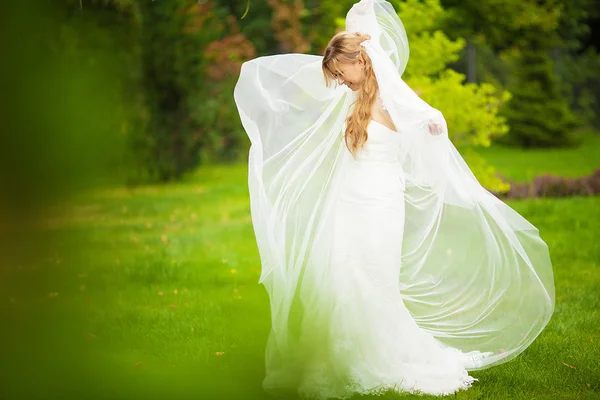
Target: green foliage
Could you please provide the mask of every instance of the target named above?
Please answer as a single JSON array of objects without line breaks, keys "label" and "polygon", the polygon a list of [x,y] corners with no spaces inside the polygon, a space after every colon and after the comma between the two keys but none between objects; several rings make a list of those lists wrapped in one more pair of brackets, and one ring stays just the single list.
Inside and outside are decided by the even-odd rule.
[{"label": "green foliage", "polygon": [[562,2],[560,25],[558,31],[562,42],[560,48],[555,50],[554,61],[556,65],[556,71],[561,88],[561,92],[567,94],[569,105],[582,123],[598,125],[600,121],[600,77],[597,73],[600,69],[600,55],[597,50],[591,47],[585,48],[583,44],[590,37],[591,26],[590,19],[600,17],[600,9],[594,5],[594,0],[573,0]]},{"label": "green foliage", "polygon": [[[242,34],[247,38],[251,38],[252,45],[256,48],[257,55],[264,55],[273,54],[276,48],[278,43],[274,36],[274,32],[272,26],[272,10],[266,0],[256,1],[256,0],[247,2],[236,0],[214,0],[213,2],[218,6],[226,9],[231,16],[235,18]],[[247,15],[243,18],[242,17],[246,11],[248,5]]]},{"label": "green foliage", "polygon": [[306,18],[307,21],[310,21],[311,29],[314,35],[313,41],[313,53],[322,54],[327,44],[335,32],[336,28],[342,30],[345,24],[345,16],[348,11],[356,1],[354,0],[330,0],[326,1],[316,0],[306,0],[307,7],[309,14]]},{"label": "green foliage", "polygon": [[192,111],[191,116],[202,129],[202,145],[199,151],[199,163],[204,164],[209,164],[223,162],[233,162],[247,159],[249,144],[247,135],[244,130],[240,128],[241,124],[232,94],[237,78],[233,75],[224,80],[215,82],[206,82],[206,91],[191,99]]},{"label": "green foliage", "polygon": [[547,38],[555,38],[553,34],[559,24],[560,12],[560,0],[541,0],[537,1],[511,0],[441,0],[443,6],[450,11],[445,27],[453,35],[471,38],[478,35],[484,37],[486,42],[496,50],[501,50],[515,46],[522,46],[527,44],[523,40],[522,32],[532,27],[546,33]]},{"label": "green foliage", "polygon": [[[549,0],[533,1],[511,0],[441,0],[449,9],[452,15],[447,20],[447,31],[454,35],[462,35],[479,44],[477,58],[478,76],[484,80],[505,83],[514,96],[504,113],[508,117],[511,131],[502,141],[523,146],[562,146],[570,143],[568,132],[575,121],[568,108],[575,110],[580,123],[596,121],[598,117],[599,91],[595,89],[600,83],[596,76],[597,52],[581,52],[582,41],[590,34],[590,18],[597,16],[599,12],[593,0]],[[489,53],[481,57],[481,49],[493,49],[500,59],[491,57]],[[552,52],[554,60],[547,58]]]},{"label": "green foliage", "polygon": [[561,47],[572,50],[579,50],[582,45],[582,40],[584,40],[589,36],[591,29],[591,24],[586,23],[591,19],[600,15],[600,11],[596,0],[562,0],[560,3],[560,18],[557,33],[561,39]]},{"label": "green foliage", "polygon": [[520,145],[524,147],[546,147],[567,146],[574,143],[570,133],[576,124],[576,119],[570,110],[565,96],[561,93],[553,70],[554,66],[548,54],[548,44],[541,31],[529,31],[531,47],[523,49],[518,56],[517,60],[516,81],[509,87],[513,95],[511,100],[503,111],[507,118],[511,127],[510,133],[502,142]]},{"label": "green foliage", "polygon": [[146,164],[152,175],[159,179],[164,180],[178,177],[185,171],[199,164],[199,151],[202,145],[202,127],[193,119],[193,114],[199,111],[193,101],[204,89],[206,61],[201,51],[213,40],[219,37],[221,30],[210,12],[199,17],[197,9],[190,7],[187,0],[174,0],[166,2],[145,2],[140,5],[141,17],[140,38],[144,76],[143,81],[148,107],[148,125],[143,138],[138,142],[139,146],[138,150],[146,154]]},{"label": "green foliage", "polygon": [[[225,5],[217,6],[215,1],[198,3],[189,0],[157,1],[110,0],[93,0],[83,3],[82,9],[77,0],[64,0],[67,9],[77,17],[84,17],[89,25],[97,27],[94,36],[101,44],[87,40],[97,53],[115,51],[102,44],[120,29],[128,30],[126,40],[121,39],[123,52],[128,58],[121,60],[123,94],[131,111],[122,122],[124,136],[128,139],[131,158],[128,162],[130,169],[124,178],[133,183],[149,180],[163,180],[177,179],[186,171],[204,163],[238,160],[247,153],[247,138],[240,125],[232,94],[240,63],[254,55],[254,47],[243,37]],[[253,32],[265,28],[256,25],[255,20],[243,26]],[[105,22],[103,15],[109,13],[112,19]],[[78,35],[69,35],[66,39],[77,40]]]}]

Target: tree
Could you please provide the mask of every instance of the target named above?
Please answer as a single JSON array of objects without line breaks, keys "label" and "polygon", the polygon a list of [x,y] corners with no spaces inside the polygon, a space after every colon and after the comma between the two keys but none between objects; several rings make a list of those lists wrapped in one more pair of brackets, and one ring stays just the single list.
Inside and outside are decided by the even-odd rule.
[{"label": "tree", "polygon": [[462,37],[473,38],[479,36],[497,52],[517,46],[522,46],[527,44],[521,34],[532,27],[547,33],[552,32],[557,28],[560,16],[559,0],[441,0],[443,7],[450,11],[444,25],[453,37]]},{"label": "tree", "polygon": [[576,114],[578,119],[584,123],[589,123],[597,126],[600,121],[600,78],[597,73],[600,68],[600,56],[598,52],[599,46],[594,47],[591,40],[592,26],[597,26],[600,21],[600,2],[596,0],[562,0],[561,15],[558,31],[560,39],[560,44],[553,53],[555,69],[562,92],[566,94],[571,108]]},{"label": "tree", "polygon": [[554,72],[554,65],[546,51],[546,39],[542,32],[529,30],[531,36],[529,40],[532,48],[525,48],[517,56],[517,66],[515,84],[510,88],[513,96],[502,113],[507,117],[511,127],[510,135],[503,141],[512,144],[517,144],[523,147],[540,147],[567,146],[574,142],[570,134],[571,129],[575,126],[575,119],[569,108],[566,98],[560,91]]},{"label": "tree", "polygon": [[[237,160],[245,150],[247,140],[243,131],[239,130],[239,120],[231,93],[242,62],[255,56],[254,47],[240,31],[236,18],[230,15],[227,8],[211,1],[199,2],[187,0],[152,1],[122,0],[95,0],[98,6],[109,4],[129,17],[135,46],[136,62],[123,68],[132,71],[139,71],[140,118],[143,122],[135,131],[129,132],[132,153],[136,156],[144,176],[163,181],[178,178],[185,172],[203,163]],[[76,0],[66,0],[73,6],[80,8]],[[90,3],[84,3],[85,12],[90,8]]]},{"label": "tree", "polygon": [[148,109],[148,123],[146,131],[137,149],[147,155],[145,164],[152,174],[161,180],[166,180],[179,177],[183,172],[195,166],[200,162],[199,155],[203,139],[203,128],[194,117],[198,105],[195,101],[204,91],[205,85],[204,72],[207,63],[203,55],[203,49],[211,42],[219,38],[223,29],[212,3],[192,4],[184,0],[175,0],[164,2],[142,2],[139,6],[141,18],[140,34],[143,74],[143,83]]},{"label": "tree", "polygon": [[[488,46],[500,55],[502,65],[495,71],[509,72],[499,77],[514,96],[503,108],[502,113],[507,117],[511,131],[499,141],[527,147],[540,146],[564,146],[573,142],[570,133],[576,120],[570,111],[569,105],[582,104],[591,97],[584,89],[579,97],[572,90],[573,78],[581,77],[582,73],[572,73],[574,68],[558,68],[550,56],[577,48],[579,41],[589,30],[581,22],[589,16],[592,0],[441,0],[452,12],[449,25],[452,32],[458,32],[472,38],[483,46]],[[573,67],[576,63],[570,63],[569,67]]]}]

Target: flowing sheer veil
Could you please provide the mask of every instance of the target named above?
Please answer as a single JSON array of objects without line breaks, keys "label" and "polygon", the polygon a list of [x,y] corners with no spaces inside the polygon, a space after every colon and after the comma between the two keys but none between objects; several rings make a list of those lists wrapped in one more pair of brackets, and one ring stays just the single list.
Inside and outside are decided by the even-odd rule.
[{"label": "flowing sheer veil", "polygon": [[[512,359],[529,346],[547,324],[554,310],[554,287],[552,267],[547,246],[534,226],[480,185],[448,137],[446,123],[442,113],[421,100],[401,78],[408,60],[408,42],[404,28],[392,6],[384,0],[363,0],[351,7],[346,19],[346,31],[369,33],[372,39],[363,43],[372,62],[383,102],[402,138],[402,167],[405,178],[406,217],[398,290],[415,321],[443,343],[466,352],[477,350],[487,354],[466,368],[473,370],[486,368]],[[234,93],[242,123],[251,141],[249,160],[249,185],[252,219],[262,264],[260,281],[269,293],[272,316],[272,329],[267,348],[267,366],[275,371],[298,346],[300,328],[309,319],[326,318],[328,313],[319,308],[319,303],[327,294],[328,240],[329,220],[347,155],[342,138],[345,121],[356,95],[345,87],[326,88],[321,70],[321,55],[285,54],[258,58],[244,63]]]}]

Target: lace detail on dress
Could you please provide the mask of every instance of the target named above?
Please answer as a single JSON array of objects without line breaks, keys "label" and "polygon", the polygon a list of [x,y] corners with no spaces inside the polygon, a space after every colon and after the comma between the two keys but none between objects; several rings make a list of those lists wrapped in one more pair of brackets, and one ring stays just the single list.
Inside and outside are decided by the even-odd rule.
[{"label": "lace detail on dress", "polygon": [[381,109],[385,111],[387,111],[387,109],[384,102],[383,101],[383,100],[380,95],[378,98],[381,103]]},{"label": "lace detail on dress", "polygon": [[305,377],[303,384],[299,387],[298,392],[301,398],[318,400],[337,399],[347,399],[357,395],[372,395],[381,396],[391,392],[402,394],[425,395],[423,394],[446,395],[453,394],[461,390],[466,390],[471,387],[478,379],[468,375],[465,370],[465,376],[456,383],[453,390],[442,390],[436,393],[424,392],[418,389],[416,384],[410,385],[401,380],[395,383],[370,384],[362,379],[361,371],[355,367],[350,367],[345,378],[345,383],[337,385],[325,377],[329,376],[325,363],[321,363],[312,370],[310,374]]}]

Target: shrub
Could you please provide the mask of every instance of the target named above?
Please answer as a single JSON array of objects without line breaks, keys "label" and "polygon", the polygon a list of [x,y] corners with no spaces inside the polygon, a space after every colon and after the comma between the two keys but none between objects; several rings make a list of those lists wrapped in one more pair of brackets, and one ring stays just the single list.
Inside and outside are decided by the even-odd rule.
[{"label": "shrub", "polygon": [[500,198],[513,199],[534,197],[557,197],[580,196],[590,196],[600,194],[600,167],[590,175],[577,178],[570,178],[546,174],[535,177],[533,181],[528,183],[517,183],[508,179],[502,178],[510,184],[509,191],[502,193],[495,192],[494,194]]}]

